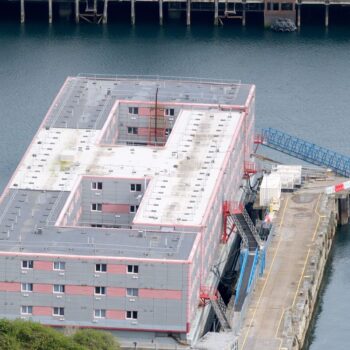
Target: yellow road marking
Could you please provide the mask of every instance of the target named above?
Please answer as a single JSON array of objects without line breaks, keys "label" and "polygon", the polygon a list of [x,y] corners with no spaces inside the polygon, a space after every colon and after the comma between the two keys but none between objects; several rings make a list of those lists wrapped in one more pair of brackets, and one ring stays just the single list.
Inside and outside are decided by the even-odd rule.
[{"label": "yellow road marking", "polygon": [[[248,336],[250,330],[256,314],[256,312],[260,304],[261,299],[265,289],[275,260],[281,241],[281,232],[279,232],[280,237],[277,245],[276,250],[271,263],[265,282],[260,294],[255,311],[254,312],[248,328],[244,338],[242,346],[242,350],[244,349]],[[282,227],[286,210],[287,205],[289,201],[289,197],[288,197],[284,206],[283,211],[282,217],[280,222],[279,229]]]},{"label": "yellow road marking", "polygon": [[[255,318],[257,309],[259,308],[260,302],[270,276],[271,271],[281,243],[281,232],[279,231],[280,237],[267,275],[266,279],[258,299],[257,306],[256,306],[243,341],[242,350],[243,350],[246,344],[251,327]],[[291,308],[293,308],[295,304],[301,283],[301,282],[305,276],[304,275],[307,264],[311,250],[309,247],[307,255],[304,262],[303,268],[297,287],[296,291]],[[316,236],[321,219],[326,216],[320,214],[318,210],[322,194],[323,193],[319,194],[314,212],[317,214],[318,218],[314,232],[313,231],[312,242],[314,241]],[[279,350],[285,349],[282,345],[282,339],[278,337],[278,333],[285,313],[288,308],[283,308],[278,324],[275,335],[275,339],[279,340],[280,342]],[[284,222],[285,212],[290,198],[288,197],[284,206],[282,215],[281,220],[279,226],[279,230],[280,230]]]},{"label": "yellow road marking", "polygon": [[280,339],[277,337],[280,326],[283,319],[283,317],[285,313],[286,309],[284,308],[283,310],[280,318],[278,324],[275,335],[276,340],[277,339]]},{"label": "yellow road marking", "polygon": [[309,247],[308,251],[304,264],[303,268],[298,284],[295,295],[293,300],[292,307],[293,308],[297,297],[301,282],[303,278],[304,273],[306,268],[307,263],[310,253],[310,249]]},{"label": "yellow road marking", "polygon": [[[304,264],[303,268],[298,284],[296,291],[291,308],[293,308],[298,294],[302,279],[310,276],[304,276],[305,271],[307,264],[308,259],[311,251],[309,247],[308,251]],[[312,238],[313,242],[317,233],[321,218],[323,218],[326,216],[320,214],[318,210],[319,205],[322,194],[323,193],[319,194],[318,198],[314,212],[318,215],[318,219]],[[281,318],[278,324],[275,337],[276,338],[282,341],[280,338],[277,338],[278,333],[286,308],[285,308],[282,313]]]},{"label": "yellow road marking", "polygon": [[322,218],[326,217],[324,215],[320,215],[318,211],[318,208],[321,196],[323,195],[321,193],[318,198],[318,199],[315,210],[314,211],[318,216],[318,220],[313,234],[312,241],[313,242],[315,240],[321,218]]}]

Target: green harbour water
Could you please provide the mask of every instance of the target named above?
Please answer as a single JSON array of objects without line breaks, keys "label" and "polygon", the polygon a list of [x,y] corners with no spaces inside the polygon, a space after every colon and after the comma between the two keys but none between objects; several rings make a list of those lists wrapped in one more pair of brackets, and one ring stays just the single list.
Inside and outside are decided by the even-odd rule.
[{"label": "green harbour water", "polygon": [[[196,23],[189,28],[179,21],[168,21],[161,29],[155,21],[144,21],[131,28],[130,23],[110,23],[106,26],[82,24],[76,25],[71,21],[58,21],[50,26],[43,20],[28,21],[21,26],[16,19],[1,18],[0,26],[0,189],[5,187],[60,87],[67,76],[82,73],[183,76],[231,79],[256,84],[256,129],[271,126],[345,154],[350,154],[350,25],[334,26],[327,31],[321,25],[305,26],[299,32],[284,34],[271,32],[260,27],[227,26],[216,28],[210,23]],[[350,229],[347,225],[339,230],[325,276],[325,280],[310,337],[310,350],[349,350],[350,336],[348,318],[350,310]],[[270,154],[276,159],[288,160],[277,154]]]}]

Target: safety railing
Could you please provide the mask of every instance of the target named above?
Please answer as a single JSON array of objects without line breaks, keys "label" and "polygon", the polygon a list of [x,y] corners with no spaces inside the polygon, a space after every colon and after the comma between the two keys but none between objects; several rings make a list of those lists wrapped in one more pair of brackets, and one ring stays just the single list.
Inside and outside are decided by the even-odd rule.
[{"label": "safety railing", "polygon": [[350,157],[340,154],[336,152],[314,144],[272,128],[268,128],[262,130],[263,140],[263,145],[264,145],[312,164],[329,168],[338,174],[346,177],[350,177]]},{"label": "safety railing", "polygon": [[242,239],[243,243],[243,247],[248,249],[249,247],[249,243],[247,235],[246,235],[244,230],[239,221],[235,215],[232,215],[231,217],[233,220],[234,224],[236,227]]},{"label": "safety railing", "polygon": [[167,80],[179,82],[183,81],[187,82],[206,83],[221,83],[239,85],[241,84],[241,80],[220,79],[216,78],[207,78],[191,77],[171,76],[149,75],[130,75],[114,74],[116,75],[110,74],[101,74],[85,73],[78,74],[78,78],[84,78],[93,79],[97,80],[102,79],[114,80],[129,79],[140,81],[146,80],[165,81]]}]

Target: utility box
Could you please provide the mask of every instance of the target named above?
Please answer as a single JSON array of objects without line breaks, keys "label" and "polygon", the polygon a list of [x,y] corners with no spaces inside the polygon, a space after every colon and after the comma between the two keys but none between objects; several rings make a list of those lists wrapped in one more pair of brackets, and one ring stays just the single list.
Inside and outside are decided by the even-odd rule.
[{"label": "utility box", "polygon": [[281,180],[280,175],[276,173],[273,173],[268,175],[264,175],[260,188],[260,206],[265,207],[269,206],[272,202],[280,201],[281,191]]},{"label": "utility box", "polygon": [[281,188],[285,190],[293,190],[295,186],[300,186],[301,184],[302,172],[302,166],[300,165],[278,165],[272,170],[276,173],[280,175],[281,179]]}]

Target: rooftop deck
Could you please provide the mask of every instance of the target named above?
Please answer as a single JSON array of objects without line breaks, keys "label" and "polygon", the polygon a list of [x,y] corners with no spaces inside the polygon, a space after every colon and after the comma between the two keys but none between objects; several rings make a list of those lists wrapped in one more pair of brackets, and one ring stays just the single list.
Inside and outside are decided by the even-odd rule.
[{"label": "rooftop deck", "polygon": [[0,252],[22,254],[35,253],[39,255],[51,254],[87,256],[107,256],[115,258],[131,257],[138,259],[187,260],[197,234],[193,232],[159,232],[150,230],[114,229],[83,227],[59,227],[53,226],[70,192],[18,190],[11,190],[0,205]]}]

